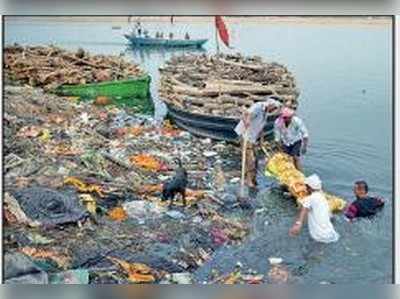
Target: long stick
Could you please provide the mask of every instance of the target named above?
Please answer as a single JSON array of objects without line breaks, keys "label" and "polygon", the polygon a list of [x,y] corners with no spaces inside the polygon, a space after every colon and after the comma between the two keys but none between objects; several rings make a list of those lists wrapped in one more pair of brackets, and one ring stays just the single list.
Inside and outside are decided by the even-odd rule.
[{"label": "long stick", "polygon": [[240,197],[244,197],[245,178],[246,166],[246,158],[247,140],[247,130],[244,135],[244,140],[242,150],[242,163],[241,178]]},{"label": "long stick", "polygon": [[219,43],[218,34],[217,30],[218,32],[218,29],[216,25],[216,21],[215,24],[215,37],[216,43],[217,57],[219,56],[220,50]]}]

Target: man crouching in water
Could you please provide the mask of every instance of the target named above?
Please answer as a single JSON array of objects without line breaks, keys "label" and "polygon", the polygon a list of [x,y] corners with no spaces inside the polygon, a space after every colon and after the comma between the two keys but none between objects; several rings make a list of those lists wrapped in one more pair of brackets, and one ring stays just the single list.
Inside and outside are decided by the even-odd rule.
[{"label": "man crouching in water", "polygon": [[302,206],[297,220],[290,230],[288,235],[294,236],[299,234],[307,216],[309,232],[311,236],[316,242],[329,243],[338,241],[339,235],[335,230],[330,220],[331,216],[330,209],[326,198],[322,191],[322,183],[319,177],[315,174],[305,179],[305,183],[307,187],[309,195],[302,200]]},{"label": "man crouching in water", "polygon": [[246,159],[245,163],[246,165],[246,185],[250,187],[256,187],[256,145],[258,141],[263,142],[263,130],[269,116],[272,115],[277,115],[280,113],[280,109],[282,105],[278,100],[278,98],[271,96],[266,101],[258,102],[252,105],[248,110],[244,110],[242,118],[238,125],[236,126],[235,131],[241,138],[241,144],[243,148],[244,138],[247,138]]}]

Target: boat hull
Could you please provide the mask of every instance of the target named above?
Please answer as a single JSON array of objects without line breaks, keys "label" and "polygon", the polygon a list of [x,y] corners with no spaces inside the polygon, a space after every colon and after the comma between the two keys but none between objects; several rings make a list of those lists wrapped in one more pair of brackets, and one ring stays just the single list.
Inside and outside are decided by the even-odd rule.
[{"label": "boat hull", "polygon": [[148,99],[150,96],[150,83],[151,79],[149,75],[147,75],[142,77],[131,79],[115,81],[108,81],[104,82],[87,84],[77,85],[63,85],[59,87],[55,90],[56,94],[66,96],[76,96],[82,99],[92,99],[98,96],[104,96],[112,98],[127,98]]},{"label": "boat hull", "polygon": [[209,40],[207,39],[185,40],[177,40],[179,39],[173,40],[167,39],[151,38],[133,37],[129,35],[125,35],[125,36],[130,42],[133,46],[150,47],[201,47]]},{"label": "boat hull", "polygon": [[[168,115],[175,124],[182,129],[186,130],[197,136],[214,139],[215,140],[222,140],[236,143],[240,141],[238,136],[234,130],[240,119],[222,117],[210,115],[205,115],[188,112],[177,108],[170,104],[166,104],[168,109]],[[272,140],[273,136],[273,127],[276,117],[270,117],[267,122],[264,128],[264,135],[267,140]]]}]

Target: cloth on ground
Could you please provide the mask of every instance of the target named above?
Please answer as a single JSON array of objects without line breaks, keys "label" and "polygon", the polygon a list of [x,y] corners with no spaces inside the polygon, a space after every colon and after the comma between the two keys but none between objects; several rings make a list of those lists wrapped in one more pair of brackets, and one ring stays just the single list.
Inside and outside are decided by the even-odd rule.
[{"label": "cloth on ground", "polygon": [[56,225],[76,222],[88,216],[86,209],[81,205],[76,193],[71,191],[59,192],[51,189],[39,187],[30,187],[32,188],[27,188],[17,191],[13,194],[16,199],[27,216],[31,219],[38,221],[43,225]]},{"label": "cloth on ground", "polygon": [[6,253],[4,256],[4,282],[7,284],[48,284],[48,278],[47,273],[42,270],[27,256],[21,253]]}]

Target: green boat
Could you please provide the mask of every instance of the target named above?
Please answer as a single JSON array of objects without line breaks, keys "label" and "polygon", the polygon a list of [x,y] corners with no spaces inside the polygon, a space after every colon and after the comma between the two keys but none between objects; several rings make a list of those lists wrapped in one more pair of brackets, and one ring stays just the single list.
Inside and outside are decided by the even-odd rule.
[{"label": "green boat", "polygon": [[150,84],[151,78],[148,74],[141,77],[115,81],[107,81],[99,83],[95,83],[76,85],[62,85],[55,90],[56,94],[64,96],[75,96],[79,97],[83,100],[94,99],[98,96],[105,96],[113,99],[124,98],[149,99],[150,95]]}]

